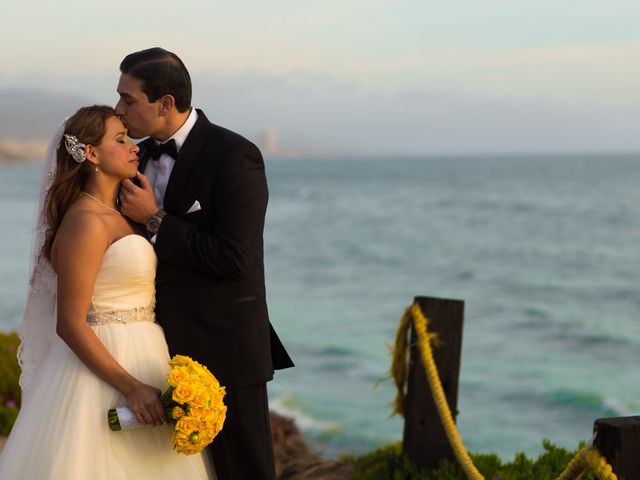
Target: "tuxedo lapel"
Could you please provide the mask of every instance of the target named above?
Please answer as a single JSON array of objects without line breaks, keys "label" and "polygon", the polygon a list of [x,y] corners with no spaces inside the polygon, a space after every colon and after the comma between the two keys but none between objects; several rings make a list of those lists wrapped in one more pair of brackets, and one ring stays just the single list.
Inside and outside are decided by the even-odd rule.
[{"label": "tuxedo lapel", "polygon": [[208,121],[204,114],[201,110],[197,110],[198,114],[198,119],[190,132],[181,148],[170,176],[164,198],[164,204],[167,211],[180,211],[179,201],[180,197],[184,191],[191,171],[205,142],[205,131]]}]

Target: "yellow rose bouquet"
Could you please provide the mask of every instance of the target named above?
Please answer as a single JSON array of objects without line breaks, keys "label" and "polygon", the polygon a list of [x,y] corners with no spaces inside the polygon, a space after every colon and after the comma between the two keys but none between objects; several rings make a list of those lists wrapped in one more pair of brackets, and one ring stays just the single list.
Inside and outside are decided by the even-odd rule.
[{"label": "yellow rose bouquet", "polygon": [[[188,455],[197,453],[210,444],[222,428],[226,417],[226,407],[223,401],[226,388],[221,386],[216,378],[206,367],[186,356],[176,355],[170,360],[171,369],[167,376],[168,389],[163,393],[160,399],[170,424],[174,427],[172,438],[176,451]],[[119,407],[108,411],[108,422],[111,430],[124,430],[136,428],[144,425],[139,423],[131,411],[126,407]]]}]

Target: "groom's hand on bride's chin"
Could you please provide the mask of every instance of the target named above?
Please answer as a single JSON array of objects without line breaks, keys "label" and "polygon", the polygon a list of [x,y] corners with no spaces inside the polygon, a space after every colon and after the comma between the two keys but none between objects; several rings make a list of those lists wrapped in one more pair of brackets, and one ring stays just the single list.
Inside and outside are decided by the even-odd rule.
[{"label": "groom's hand on bride's chin", "polygon": [[120,196],[121,211],[125,216],[138,223],[145,223],[152,215],[158,211],[158,207],[154,196],[152,187],[146,177],[142,173],[138,172],[135,179],[139,182],[140,186],[134,184],[132,180],[128,179],[123,180],[121,184],[119,198]]}]

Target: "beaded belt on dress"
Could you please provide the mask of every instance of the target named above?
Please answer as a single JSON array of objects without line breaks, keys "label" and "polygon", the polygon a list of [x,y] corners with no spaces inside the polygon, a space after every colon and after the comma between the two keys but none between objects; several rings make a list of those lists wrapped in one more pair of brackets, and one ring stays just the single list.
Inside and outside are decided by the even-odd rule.
[{"label": "beaded belt on dress", "polygon": [[136,322],[149,321],[153,322],[155,320],[154,309],[154,304],[143,307],[139,307],[123,310],[99,311],[101,312],[92,311],[87,314],[87,322],[91,325],[103,325],[113,323],[118,323],[123,324]]}]

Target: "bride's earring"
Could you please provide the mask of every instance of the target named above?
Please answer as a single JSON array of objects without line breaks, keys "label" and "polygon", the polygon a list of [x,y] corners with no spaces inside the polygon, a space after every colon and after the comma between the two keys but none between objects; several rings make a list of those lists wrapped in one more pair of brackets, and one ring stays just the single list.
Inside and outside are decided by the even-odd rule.
[{"label": "bride's earring", "polygon": [[99,174],[99,170],[97,164],[95,167],[95,174],[97,175]]}]

